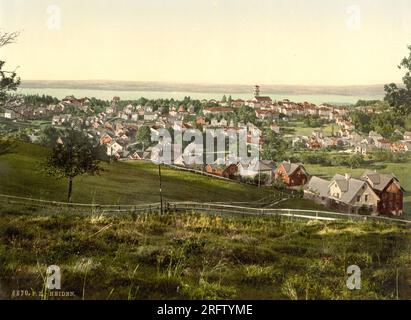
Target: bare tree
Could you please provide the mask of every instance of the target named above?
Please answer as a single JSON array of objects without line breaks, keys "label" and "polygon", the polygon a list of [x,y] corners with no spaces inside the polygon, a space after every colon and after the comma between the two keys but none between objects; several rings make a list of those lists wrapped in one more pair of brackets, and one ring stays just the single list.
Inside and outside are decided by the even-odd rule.
[{"label": "bare tree", "polygon": [[0,31],[0,47],[2,47],[9,44],[15,43],[16,40],[20,34],[19,32],[15,32],[9,33]]},{"label": "bare tree", "polygon": [[[16,70],[12,71],[6,70],[2,70],[6,62],[0,59],[0,103],[4,106],[7,99],[7,93],[11,91],[16,91],[20,83],[20,79],[17,75]],[[0,31],[0,48],[10,44],[15,43],[16,40],[20,33],[16,32],[9,33]]]},{"label": "bare tree", "polygon": [[[3,70],[6,61],[0,60],[0,106],[4,106],[7,107],[11,102],[15,100],[14,97],[10,96],[8,92],[16,91],[20,83],[20,79],[17,75],[15,70],[11,71]],[[9,33],[0,31],[0,48],[10,44],[14,43],[19,35],[19,32],[15,32]],[[12,147],[12,143],[7,139],[0,134],[0,155],[6,154],[10,151]]]}]

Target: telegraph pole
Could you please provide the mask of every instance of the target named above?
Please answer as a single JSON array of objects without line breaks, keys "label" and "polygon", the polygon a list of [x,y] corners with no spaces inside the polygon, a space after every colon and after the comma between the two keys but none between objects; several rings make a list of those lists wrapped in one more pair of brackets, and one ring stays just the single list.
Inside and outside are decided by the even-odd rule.
[{"label": "telegraph pole", "polygon": [[159,183],[160,199],[160,211],[162,216],[163,214],[163,204],[162,187],[162,183],[161,166],[161,161],[158,166],[159,172]]}]

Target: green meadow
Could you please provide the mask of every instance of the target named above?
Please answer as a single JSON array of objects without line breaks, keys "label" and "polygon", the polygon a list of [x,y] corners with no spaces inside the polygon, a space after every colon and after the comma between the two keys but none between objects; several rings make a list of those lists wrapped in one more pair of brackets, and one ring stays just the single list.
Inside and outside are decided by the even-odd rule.
[{"label": "green meadow", "polygon": [[[102,163],[104,170],[99,176],[93,176],[85,175],[74,179],[73,202],[78,203],[119,204],[138,204],[155,203],[160,201],[159,190],[159,176],[158,167],[149,162],[132,161],[124,162]],[[67,193],[67,181],[48,176],[44,171],[43,164],[48,154],[48,149],[33,144],[17,142],[13,152],[0,156],[0,194],[56,201],[66,201]],[[162,186],[164,201],[228,202],[240,202],[251,204],[262,199],[278,199],[279,195],[271,188],[260,188],[235,182],[226,181],[178,170],[162,167]],[[323,209],[325,208],[303,199],[292,199],[282,202],[280,206],[286,208],[302,208]]]},{"label": "green meadow", "polygon": [[[373,222],[328,222],[291,220],[287,218],[259,217],[248,217],[204,214],[191,212],[165,215],[127,214],[119,216],[62,214],[54,215],[29,214],[22,210],[12,209],[2,213],[0,220],[0,299],[55,299],[45,287],[44,282],[47,265],[58,265],[61,270],[61,290],[75,293],[70,299],[289,299],[411,299],[410,229],[398,225]],[[352,291],[347,288],[347,267],[354,264],[361,268],[361,289]],[[16,296],[16,292],[26,292],[35,292],[35,296]]]}]

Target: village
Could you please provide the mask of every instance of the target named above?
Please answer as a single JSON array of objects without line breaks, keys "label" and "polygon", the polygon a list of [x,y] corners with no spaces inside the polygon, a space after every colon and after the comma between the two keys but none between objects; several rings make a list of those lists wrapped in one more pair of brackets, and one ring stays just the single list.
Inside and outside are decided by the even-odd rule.
[{"label": "village", "polygon": [[[150,101],[142,98],[139,102],[121,101],[120,97],[115,97],[109,102],[97,101],[98,108],[92,99],[69,96],[55,103],[27,106],[23,99],[16,100],[3,111],[2,117],[15,123],[22,121],[41,121],[55,128],[69,127],[86,131],[90,138],[96,139],[106,147],[107,156],[114,160],[125,161],[148,161],[154,157],[152,136],[158,135],[160,129],[184,132],[193,128],[205,131],[207,129],[220,129],[226,134],[233,129],[237,130],[246,129],[249,135],[248,143],[252,144],[250,136],[256,134],[261,138],[257,146],[260,153],[259,160],[245,164],[238,160],[229,164],[225,155],[216,155],[215,163],[203,165],[188,164],[183,155],[173,160],[174,166],[199,172],[213,176],[261,186],[273,186],[283,185],[287,188],[303,190],[305,197],[336,211],[352,213],[384,214],[399,216],[403,214],[403,189],[395,175],[365,172],[360,179],[355,179],[345,172],[339,172],[331,181],[325,180],[306,170],[302,163],[285,159],[264,158],[264,149],[270,147],[266,138],[267,132],[290,146],[297,153],[302,150],[317,152],[327,150],[334,153],[355,154],[362,157],[376,150],[392,153],[407,153],[411,147],[411,132],[396,130],[399,141],[389,141],[377,132],[371,131],[366,135],[359,133],[350,118],[350,107],[327,104],[297,103],[288,100],[274,101],[269,97],[260,95],[260,86],[255,86],[252,99],[246,101],[224,96],[222,100],[192,100],[188,98],[183,101]],[[320,127],[307,127],[302,130],[290,130],[290,124],[301,123],[301,119],[314,119],[320,123]],[[29,130],[26,137],[35,144],[41,140],[41,128]],[[365,107],[364,113],[376,113],[381,112],[371,107]]]}]

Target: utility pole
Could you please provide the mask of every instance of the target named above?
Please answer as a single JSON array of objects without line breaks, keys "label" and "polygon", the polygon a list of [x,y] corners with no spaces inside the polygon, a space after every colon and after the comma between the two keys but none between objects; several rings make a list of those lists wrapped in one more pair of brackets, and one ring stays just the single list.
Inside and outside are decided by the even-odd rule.
[{"label": "utility pole", "polygon": [[161,166],[161,161],[158,166],[159,172],[159,183],[160,199],[160,206],[161,204],[160,209],[161,215],[163,215],[163,204],[162,187],[162,183]]}]

